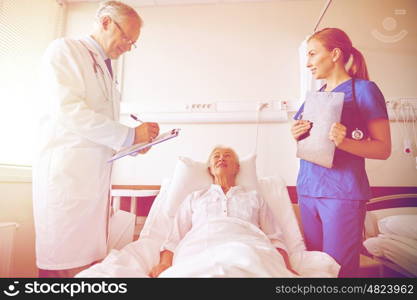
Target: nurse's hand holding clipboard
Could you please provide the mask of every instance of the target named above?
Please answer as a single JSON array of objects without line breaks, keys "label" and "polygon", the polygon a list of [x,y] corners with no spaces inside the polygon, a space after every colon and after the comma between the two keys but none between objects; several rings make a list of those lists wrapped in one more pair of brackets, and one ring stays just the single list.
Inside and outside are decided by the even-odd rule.
[{"label": "nurse's hand holding clipboard", "polygon": [[312,124],[310,121],[306,120],[297,120],[292,124],[291,131],[293,138],[297,141],[298,141],[308,136],[309,130],[311,129],[312,125]]},{"label": "nurse's hand holding clipboard", "polygon": [[330,129],[329,135],[329,139],[334,142],[335,146],[337,147],[341,144],[342,144],[346,136],[347,129],[345,128],[347,127],[340,123],[333,123]]}]

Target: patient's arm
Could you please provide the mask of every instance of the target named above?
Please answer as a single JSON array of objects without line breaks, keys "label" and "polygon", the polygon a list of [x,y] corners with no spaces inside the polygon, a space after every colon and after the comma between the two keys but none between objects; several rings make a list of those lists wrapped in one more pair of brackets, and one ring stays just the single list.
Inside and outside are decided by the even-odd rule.
[{"label": "patient's arm", "polygon": [[292,266],[291,268],[289,257],[287,253],[284,249],[278,248],[276,248],[283,258],[285,262],[287,269],[292,272],[296,274],[296,275],[300,275],[299,273],[292,269]]},{"label": "patient's arm", "polygon": [[160,252],[160,260],[159,264],[153,267],[148,275],[153,278],[158,277],[160,273],[161,273],[167,269],[168,268],[172,266],[173,254],[174,253],[168,250],[163,250],[165,251]]},{"label": "patient's arm", "polygon": [[182,203],[179,208],[177,212],[170,232],[167,238],[163,244],[161,248],[160,256],[160,260],[159,264],[153,267],[148,275],[151,277],[158,277],[163,271],[172,266],[173,256],[173,251],[167,250],[169,249],[174,250],[178,244],[186,234],[190,230],[192,226],[191,220],[192,220],[191,204],[192,194],[190,194]]}]

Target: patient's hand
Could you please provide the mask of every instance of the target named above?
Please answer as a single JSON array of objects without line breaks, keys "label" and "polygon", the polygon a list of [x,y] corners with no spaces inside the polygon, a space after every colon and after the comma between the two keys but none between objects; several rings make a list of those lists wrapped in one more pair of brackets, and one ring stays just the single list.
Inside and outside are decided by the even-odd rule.
[{"label": "patient's hand", "polygon": [[161,273],[167,269],[172,266],[173,256],[173,252],[169,250],[164,250],[160,252],[160,260],[159,264],[153,267],[148,275],[153,278],[155,278],[159,276],[160,274]]},{"label": "patient's hand", "polygon": [[152,268],[148,275],[153,278],[155,278],[159,276],[160,274],[161,273],[170,267],[171,265],[166,264],[162,263],[160,263]]}]

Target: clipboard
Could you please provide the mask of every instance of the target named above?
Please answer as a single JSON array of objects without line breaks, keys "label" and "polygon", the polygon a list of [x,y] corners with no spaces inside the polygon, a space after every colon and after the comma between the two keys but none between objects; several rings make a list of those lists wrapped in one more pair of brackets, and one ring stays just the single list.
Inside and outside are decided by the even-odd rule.
[{"label": "clipboard", "polygon": [[133,154],[140,151],[144,149],[155,145],[166,141],[178,136],[180,129],[176,128],[161,134],[156,138],[152,141],[147,143],[139,143],[122,149],[114,154],[110,160],[108,160],[109,163],[116,160],[121,158],[127,155]]},{"label": "clipboard", "polygon": [[314,163],[327,168],[332,168],[335,149],[335,145],[329,138],[329,132],[332,124],[339,121],[340,123],[344,100],[344,93],[340,92],[308,92],[304,105],[304,110],[302,114],[302,119],[312,122],[312,127],[307,137],[297,142],[297,157]]}]

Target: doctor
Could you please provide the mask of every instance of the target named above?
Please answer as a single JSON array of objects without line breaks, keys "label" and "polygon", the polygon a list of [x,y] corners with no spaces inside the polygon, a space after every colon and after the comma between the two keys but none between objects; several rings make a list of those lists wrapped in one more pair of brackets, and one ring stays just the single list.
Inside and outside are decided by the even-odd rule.
[{"label": "doctor", "polygon": [[40,277],[72,277],[80,271],[106,255],[107,223],[111,168],[111,164],[106,162],[117,149],[140,142],[149,141],[159,134],[159,126],[155,123],[144,123],[135,128],[130,128],[119,123],[119,95],[110,61],[118,58],[133,47],[139,36],[142,20],[134,9],[118,1],[108,1],[101,4],[97,12],[96,26],[92,34],[80,39],[63,38],[54,41],[47,49],[42,63],[42,81],[44,88],[44,103],[46,108],[41,118],[38,142],[33,169],[33,193],[36,242],[36,258]]}]

